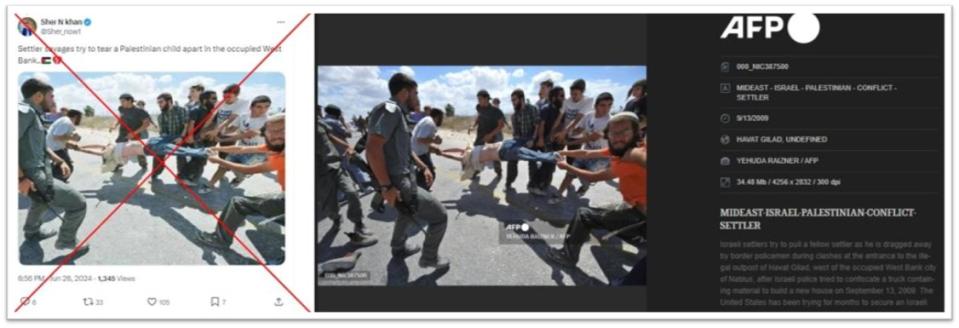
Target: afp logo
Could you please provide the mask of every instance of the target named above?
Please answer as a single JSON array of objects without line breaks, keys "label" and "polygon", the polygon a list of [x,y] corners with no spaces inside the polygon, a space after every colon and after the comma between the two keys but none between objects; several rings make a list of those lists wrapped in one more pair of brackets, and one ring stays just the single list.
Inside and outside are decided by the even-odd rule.
[{"label": "afp logo", "polygon": [[789,35],[795,42],[802,44],[806,44],[815,40],[819,33],[820,28],[818,19],[812,13],[797,13],[790,16],[788,23],[784,23],[783,17],[770,15],[768,16],[733,16],[720,36],[721,39],[733,38],[740,39],[748,39],[761,38],[770,39],[777,33],[786,28]]}]

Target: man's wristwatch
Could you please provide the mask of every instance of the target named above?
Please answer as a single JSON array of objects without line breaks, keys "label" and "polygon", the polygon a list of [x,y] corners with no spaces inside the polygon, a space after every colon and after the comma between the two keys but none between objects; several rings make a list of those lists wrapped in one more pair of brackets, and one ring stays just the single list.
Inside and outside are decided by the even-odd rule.
[{"label": "man's wristwatch", "polygon": [[380,193],[384,193],[390,190],[391,189],[395,188],[395,186],[391,184],[386,184],[388,185],[381,185],[379,189]]}]

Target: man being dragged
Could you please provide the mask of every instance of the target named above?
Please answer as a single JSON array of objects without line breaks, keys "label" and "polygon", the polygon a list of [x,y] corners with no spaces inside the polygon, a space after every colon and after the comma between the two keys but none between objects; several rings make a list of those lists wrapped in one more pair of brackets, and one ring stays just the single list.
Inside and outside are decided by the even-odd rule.
[{"label": "man being dragged", "polygon": [[539,162],[554,164],[564,159],[558,152],[545,152],[533,150],[526,147],[515,139],[512,139],[504,141],[475,146],[469,146],[465,149],[452,148],[443,150],[439,155],[448,158],[460,161],[462,165],[461,181],[472,178],[476,173],[481,172],[484,167],[502,161],[516,161]]},{"label": "man being dragged", "polygon": [[[81,152],[101,156],[102,160],[101,172],[111,172],[119,165],[123,165],[132,159],[142,156],[152,156],[152,154],[144,148],[143,144],[138,141],[129,141],[125,142],[112,143],[105,145],[86,145],[80,146],[73,144],[68,146]],[[208,156],[205,148],[193,148],[181,147],[177,148],[176,145],[157,137],[147,140],[147,146],[158,156],[163,157],[170,153],[174,156],[194,157],[206,159]]]}]

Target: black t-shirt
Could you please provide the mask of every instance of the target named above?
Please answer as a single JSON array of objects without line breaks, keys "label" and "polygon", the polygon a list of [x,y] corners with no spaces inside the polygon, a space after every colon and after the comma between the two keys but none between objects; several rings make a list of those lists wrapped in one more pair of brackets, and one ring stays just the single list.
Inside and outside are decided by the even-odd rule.
[{"label": "black t-shirt", "polygon": [[549,144],[550,137],[552,133],[551,129],[559,117],[560,109],[556,107],[551,104],[548,104],[540,110],[540,119],[544,125],[543,132],[544,142]]},{"label": "black t-shirt", "polygon": [[478,127],[476,139],[473,145],[480,145],[485,144],[483,138],[498,127],[500,120],[505,120],[505,116],[501,110],[495,106],[491,106],[484,108],[477,106],[478,116]]},{"label": "black t-shirt", "polygon": [[[150,115],[143,109],[137,107],[127,108],[119,107],[120,118],[124,124],[132,130],[136,130],[141,128],[145,119],[150,119]],[[125,126],[119,126],[119,133],[116,142],[124,142],[128,141],[128,132]]]},{"label": "black t-shirt", "polygon": [[207,109],[202,106],[199,106],[189,111],[189,120],[194,123],[193,130],[194,128],[194,140],[197,145],[206,146],[210,142],[201,141],[199,136],[204,133],[216,128],[217,124],[215,115],[211,116],[208,120],[202,123],[210,123],[203,128],[198,129],[198,127],[203,120],[207,117],[211,110]]},{"label": "black t-shirt", "polygon": [[637,99],[635,98],[629,101],[624,107],[624,111],[631,112],[639,116],[645,116],[647,113],[647,97],[643,97]]}]

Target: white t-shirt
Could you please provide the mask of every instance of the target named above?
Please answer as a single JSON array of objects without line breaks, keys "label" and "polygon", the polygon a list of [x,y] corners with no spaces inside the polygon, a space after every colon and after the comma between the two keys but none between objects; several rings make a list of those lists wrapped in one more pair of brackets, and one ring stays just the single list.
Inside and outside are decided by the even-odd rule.
[{"label": "white t-shirt", "polygon": [[46,141],[47,145],[51,150],[56,151],[63,150],[66,146],[65,142],[56,140],[55,137],[61,137],[65,135],[70,135],[74,133],[75,127],[72,121],[67,116],[63,116],[52,123],[46,135]]},{"label": "white t-shirt", "polygon": [[250,114],[249,101],[242,99],[238,98],[233,104],[229,104],[224,102],[217,111],[218,124],[226,121],[231,114],[235,114],[239,117],[245,114],[248,115]]},{"label": "white t-shirt", "polygon": [[[571,123],[575,119],[578,114],[585,114],[593,110],[594,103],[593,98],[584,96],[579,102],[574,102],[571,98],[567,98],[563,103],[562,109],[565,113],[564,118],[564,124],[567,125]],[[583,134],[574,134],[572,130],[570,130],[567,135],[572,138],[581,138]]]},{"label": "white t-shirt", "polygon": [[[587,113],[581,121],[579,127],[584,130],[583,136],[586,137],[594,132],[602,134],[604,129],[606,128],[610,119],[610,115],[608,114],[603,117],[596,117],[595,111]],[[595,141],[587,142],[584,148],[594,150],[608,147],[608,142],[605,138],[601,138]]]},{"label": "white t-shirt", "polygon": [[265,138],[260,133],[261,128],[266,124],[267,119],[267,115],[264,114],[259,117],[251,117],[250,114],[243,114],[233,121],[232,126],[237,128],[239,133],[243,133],[244,131],[251,130],[257,132],[257,135],[251,138],[246,138],[239,140],[239,145],[252,146],[265,144]]},{"label": "white t-shirt", "polygon": [[419,121],[415,126],[412,133],[411,138],[412,150],[417,155],[423,155],[429,152],[429,146],[421,143],[416,139],[425,138],[432,138],[437,132],[437,128],[432,117],[426,116]]}]

